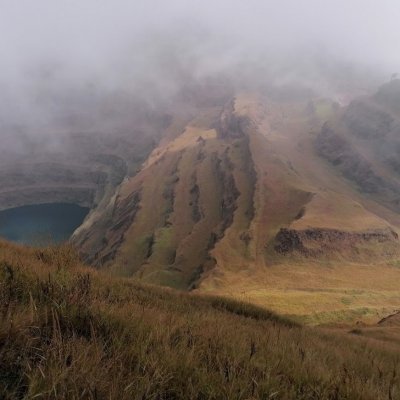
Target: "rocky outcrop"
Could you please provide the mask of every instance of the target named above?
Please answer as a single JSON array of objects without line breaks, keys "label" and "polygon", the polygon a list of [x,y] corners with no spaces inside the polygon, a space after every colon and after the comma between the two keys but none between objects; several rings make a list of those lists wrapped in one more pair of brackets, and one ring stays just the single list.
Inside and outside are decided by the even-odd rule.
[{"label": "rocky outcrop", "polygon": [[315,142],[317,152],[345,177],[356,185],[361,192],[369,194],[377,201],[384,204],[396,212],[400,211],[399,205],[400,193],[400,166],[399,162],[400,140],[400,109],[397,104],[400,99],[400,81],[395,80],[385,85],[373,96],[357,99],[330,121],[324,124]]},{"label": "rocky outcrop", "polygon": [[391,81],[381,86],[377,92],[373,97],[374,100],[382,106],[397,114],[400,114],[400,79],[392,79]]},{"label": "rocky outcrop", "polygon": [[306,257],[333,257],[338,256],[346,258],[357,258],[364,255],[372,255],[384,257],[391,256],[399,253],[399,242],[398,234],[389,228],[385,229],[379,229],[362,232],[350,232],[331,229],[314,228],[299,230],[285,228],[281,228],[275,238],[275,251],[282,255],[295,254]]},{"label": "rocky outcrop", "polygon": [[387,112],[379,108],[373,103],[366,101],[353,101],[346,110],[343,116],[343,120],[345,124],[352,133],[360,138],[367,139],[382,139],[390,132],[394,129],[396,124],[394,118]]},{"label": "rocky outcrop", "polygon": [[59,158],[58,162],[52,155],[48,155],[48,161],[27,161],[10,165],[0,173],[0,210],[24,205],[63,202],[72,203],[91,208],[95,208],[101,201],[105,194],[116,187],[126,175],[127,169],[126,163],[120,158],[111,154],[94,154],[86,161],[75,164],[68,164],[65,156]]},{"label": "rocky outcrop", "polygon": [[357,184],[361,191],[368,193],[377,193],[389,185],[381,177],[375,174],[369,161],[362,156],[346,138],[336,132],[329,123],[325,123],[322,128],[321,132],[316,141],[316,147],[319,154],[325,158],[332,164],[342,172],[344,176]]},{"label": "rocky outcrop", "polygon": [[235,113],[235,99],[233,99],[225,106],[220,116],[219,120],[217,124],[216,129],[220,138],[239,138],[244,136],[244,132],[250,123],[249,118],[244,116],[240,116]]},{"label": "rocky outcrop", "polygon": [[190,190],[190,200],[189,204],[192,210],[191,215],[192,218],[194,223],[198,222],[203,218],[203,214],[201,210],[199,202],[200,196],[200,190],[199,186],[197,182],[197,178],[196,174],[192,174],[192,182]]},{"label": "rocky outcrop", "polygon": [[378,326],[385,327],[400,327],[400,311],[396,311],[396,312],[381,319],[377,324]]}]

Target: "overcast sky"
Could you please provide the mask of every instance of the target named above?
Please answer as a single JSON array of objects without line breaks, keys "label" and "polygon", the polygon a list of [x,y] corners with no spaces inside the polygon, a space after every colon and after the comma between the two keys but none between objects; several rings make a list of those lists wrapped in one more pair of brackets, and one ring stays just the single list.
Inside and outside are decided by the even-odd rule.
[{"label": "overcast sky", "polygon": [[400,41],[400,2],[396,0],[219,0],[36,0],[0,0],[0,65],[3,73],[16,73],[45,61],[61,62],[72,68],[78,67],[91,69],[112,64],[111,56],[118,56],[120,52],[128,51],[133,42],[153,32],[167,32],[173,29],[182,29],[181,33],[191,35],[191,30],[203,29],[219,41],[224,37],[242,47],[269,48],[282,51],[301,46],[320,46],[328,48],[335,53],[342,53],[344,57],[351,57],[395,68],[400,61],[399,45]]},{"label": "overcast sky", "polygon": [[179,75],[185,68],[196,76],[228,71],[233,68],[256,69],[257,63],[272,64],[278,60],[285,60],[289,66],[311,59],[320,52],[335,59],[366,65],[386,74],[400,70],[400,1],[394,0],[152,0],[0,0],[0,86],[4,94],[23,93],[39,80],[40,84],[48,78],[57,83],[79,85],[88,81],[106,87],[127,87],[148,81],[166,87],[170,84],[172,74]]}]

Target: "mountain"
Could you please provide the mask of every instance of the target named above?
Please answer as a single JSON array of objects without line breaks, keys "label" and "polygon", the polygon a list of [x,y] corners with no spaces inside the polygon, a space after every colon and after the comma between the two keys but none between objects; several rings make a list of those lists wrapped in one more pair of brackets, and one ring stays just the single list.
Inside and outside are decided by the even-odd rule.
[{"label": "mountain", "polygon": [[400,207],[400,188],[399,184],[400,166],[398,157],[400,149],[400,110],[398,105],[400,100],[400,81],[395,80],[379,88],[381,89],[371,98],[361,98],[354,101],[335,119],[326,123],[323,127],[317,144],[320,154],[330,162],[345,177],[356,185],[360,192],[383,204],[398,214]]},{"label": "mountain", "polygon": [[127,90],[107,89],[93,85],[61,86],[54,84],[54,89],[47,80],[43,81],[27,100],[31,111],[23,113],[6,107],[7,97],[1,99],[0,116],[0,128],[2,139],[0,150],[0,210],[24,205],[57,202],[69,202],[100,210],[107,204],[125,177],[133,175],[170,128],[172,115],[177,128],[191,119],[203,105],[226,100],[231,92],[230,86],[205,81],[201,83],[181,79],[182,89],[167,99],[159,99]]},{"label": "mountain", "polygon": [[283,91],[236,92],[229,97],[221,96],[211,104],[206,102],[192,110],[192,117],[183,122],[171,112],[169,123],[161,134],[162,138],[136,174],[124,180],[108,203],[100,210],[95,211],[75,234],[73,240],[87,262],[122,276],[133,276],[145,282],[242,298],[287,314],[301,315],[319,322],[332,318],[377,318],[391,310],[400,299],[395,282],[399,276],[400,249],[398,236],[400,227],[398,165],[399,81],[395,80],[383,86],[374,96],[357,98],[346,106],[305,92],[290,96],[290,88]]}]

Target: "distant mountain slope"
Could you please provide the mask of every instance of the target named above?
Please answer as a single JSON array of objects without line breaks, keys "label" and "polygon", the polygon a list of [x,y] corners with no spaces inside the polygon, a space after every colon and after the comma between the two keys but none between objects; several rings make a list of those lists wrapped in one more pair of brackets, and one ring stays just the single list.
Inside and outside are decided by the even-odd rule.
[{"label": "distant mountain slope", "polygon": [[323,126],[322,131],[317,141],[318,152],[331,163],[346,178],[355,183],[361,193],[380,202],[397,213],[400,212],[400,81],[395,80],[383,86],[373,97],[356,99],[333,120],[328,122]]},{"label": "distant mountain slope", "polygon": [[[281,303],[282,290],[292,290],[302,297],[297,313],[310,312],[308,301],[318,301],[316,296],[328,288],[338,290],[338,295],[333,296],[328,310],[354,309],[357,314],[365,303],[379,314],[382,308],[393,306],[399,295],[393,286],[393,277],[400,277],[396,266],[400,259],[397,173],[392,156],[397,140],[396,132],[397,117],[394,109],[386,110],[382,97],[387,90],[385,86],[373,98],[356,100],[343,109],[327,99],[297,99],[293,102],[272,99],[265,95],[241,93],[227,102],[204,108],[180,132],[172,122],[163,142],[154,150],[136,175],[123,182],[105,212],[88,227],[83,226],[74,239],[88,261],[125,276],[134,276],[149,282],[180,288],[243,295],[260,304],[271,302],[279,311],[291,313],[290,304],[286,309]],[[390,291],[391,301],[386,294],[374,306],[356,296],[355,305],[350,307],[340,301],[340,293],[348,288],[370,291],[365,279],[370,279],[373,270],[387,273],[377,278],[377,290]],[[323,302],[315,306],[315,312],[328,312]],[[303,295],[297,291],[296,285],[305,289]],[[288,282],[287,267],[293,276]],[[328,275],[324,269],[328,265],[332,269]],[[372,107],[373,111],[365,111],[364,107]]]},{"label": "distant mountain slope", "polygon": [[102,212],[125,177],[134,175],[153,149],[163,140],[167,140],[172,123],[180,130],[195,116],[201,108],[217,102],[224,102],[232,93],[229,85],[219,85],[212,80],[203,81],[199,79],[195,81],[189,79],[181,80],[183,88],[166,100],[155,98],[127,90],[115,90],[87,85],[50,90],[44,84],[39,94],[35,94],[34,109],[28,114],[11,113],[7,115],[5,106],[0,111],[0,129],[2,140],[0,148],[0,210],[30,204],[57,202],[70,202],[90,207],[92,211],[88,218],[88,223]]}]

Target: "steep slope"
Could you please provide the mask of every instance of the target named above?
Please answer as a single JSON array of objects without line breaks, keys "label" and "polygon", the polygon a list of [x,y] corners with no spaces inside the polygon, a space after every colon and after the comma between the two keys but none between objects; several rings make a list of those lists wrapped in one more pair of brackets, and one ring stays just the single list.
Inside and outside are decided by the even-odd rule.
[{"label": "steep slope", "polygon": [[374,200],[362,193],[321,158],[316,149],[316,141],[320,127],[328,118],[334,118],[340,111],[334,103],[316,99],[310,111],[309,104],[266,104],[263,108],[258,101],[245,100],[245,112],[251,114],[257,128],[251,135],[254,144],[251,148],[257,174],[255,197],[255,215],[250,229],[251,243],[254,258],[249,262],[240,262],[230,257],[229,247],[223,247],[224,239],[220,243],[221,257],[216,266],[200,285],[201,289],[249,300],[261,305],[266,305],[283,313],[302,315],[310,322],[322,322],[332,320],[363,319],[378,320],[380,316],[396,307],[400,300],[398,288],[395,282],[398,278],[399,243],[398,238],[399,216],[378,199]]},{"label": "steep slope", "polygon": [[[226,103],[209,108],[190,121],[180,133],[177,129],[153,151],[138,173],[123,183],[105,215],[101,215],[91,228],[81,230],[75,239],[87,260],[122,275],[136,277],[152,283],[242,297],[285,313],[308,315],[312,311],[317,313],[316,320],[325,319],[325,313],[343,313],[343,318],[364,316],[374,319],[391,310],[400,300],[400,294],[395,284],[400,272],[396,267],[400,258],[399,233],[400,219],[394,202],[381,195],[372,196],[337,171],[334,165],[324,160],[323,140],[328,120],[339,121],[353,106],[343,109],[329,100],[302,98],[289,102],[270,98],[264,94],[241,93]],[[394,187],[395,175],[388,173],[389,187]],[[369,181],[362,177],[363,184],[368,187]],[[346,292],[355,291],[349,300]]]},{"label": "steep slope", "polygon": [[18,113],[7,115],[4,110],[0,111],[0,129],[2,140],[0,151],[0,210],[31,204],[64,202],[75,203],[92,209],[85,222],[85,229],[99,216],[104,214],[118,187],[125,178],[134,175],[155,147],[162,141],[169,141],[179,132],[203,109],[225,101],[232,94],[229,84],[221,85],[217,79],[192,79],[188,77],[180,80],[181,86],[168,99],[154,98],[149,86],[149,93],[133,93],[129,90],[113,90],[89,85],[70,88],[51,90],[44,81],[39,94],[35,98],[35,109],[27,115]]},{"label": "steep slope", "polygon": [[[209,253],[216,243],[223,235],[227,227],[231,225],[239,194],[236,180],[242,175],[247,176],[252,173],[252,168],[247,139],[241,132],[224,136],[226,132],[217,125],[220,111],[216,109],[210,111],[187,126],[184,132],[171,141],[153,151],[139,173],[121,186],[113,206],[111,228],[106,231],[98,251],[89,257],[100,264],[112,258],[114,259],[114,269],[126,275],[135,274],[153,282],[182,287],[188,287],[194,284],[203,272],[215,264]],[[253,184],[243,179],[242,187],[247,186],[250,196],[241,206],[248,215],[248,224],[251,218],[252,208],[252,199],[251,192]]]},{"label": "steep slope", "polygon": [[397,213],[400,211],[400,166],[399,162],[400,146],[400,112],[398,104],[400,103],[400,81],[395,80],[382,86],[374,96],[355,100],[334,119],[324,125],[318,139],[317,144],[318,152],[349,180],[353,182],[363,194],[382,203]]}]

